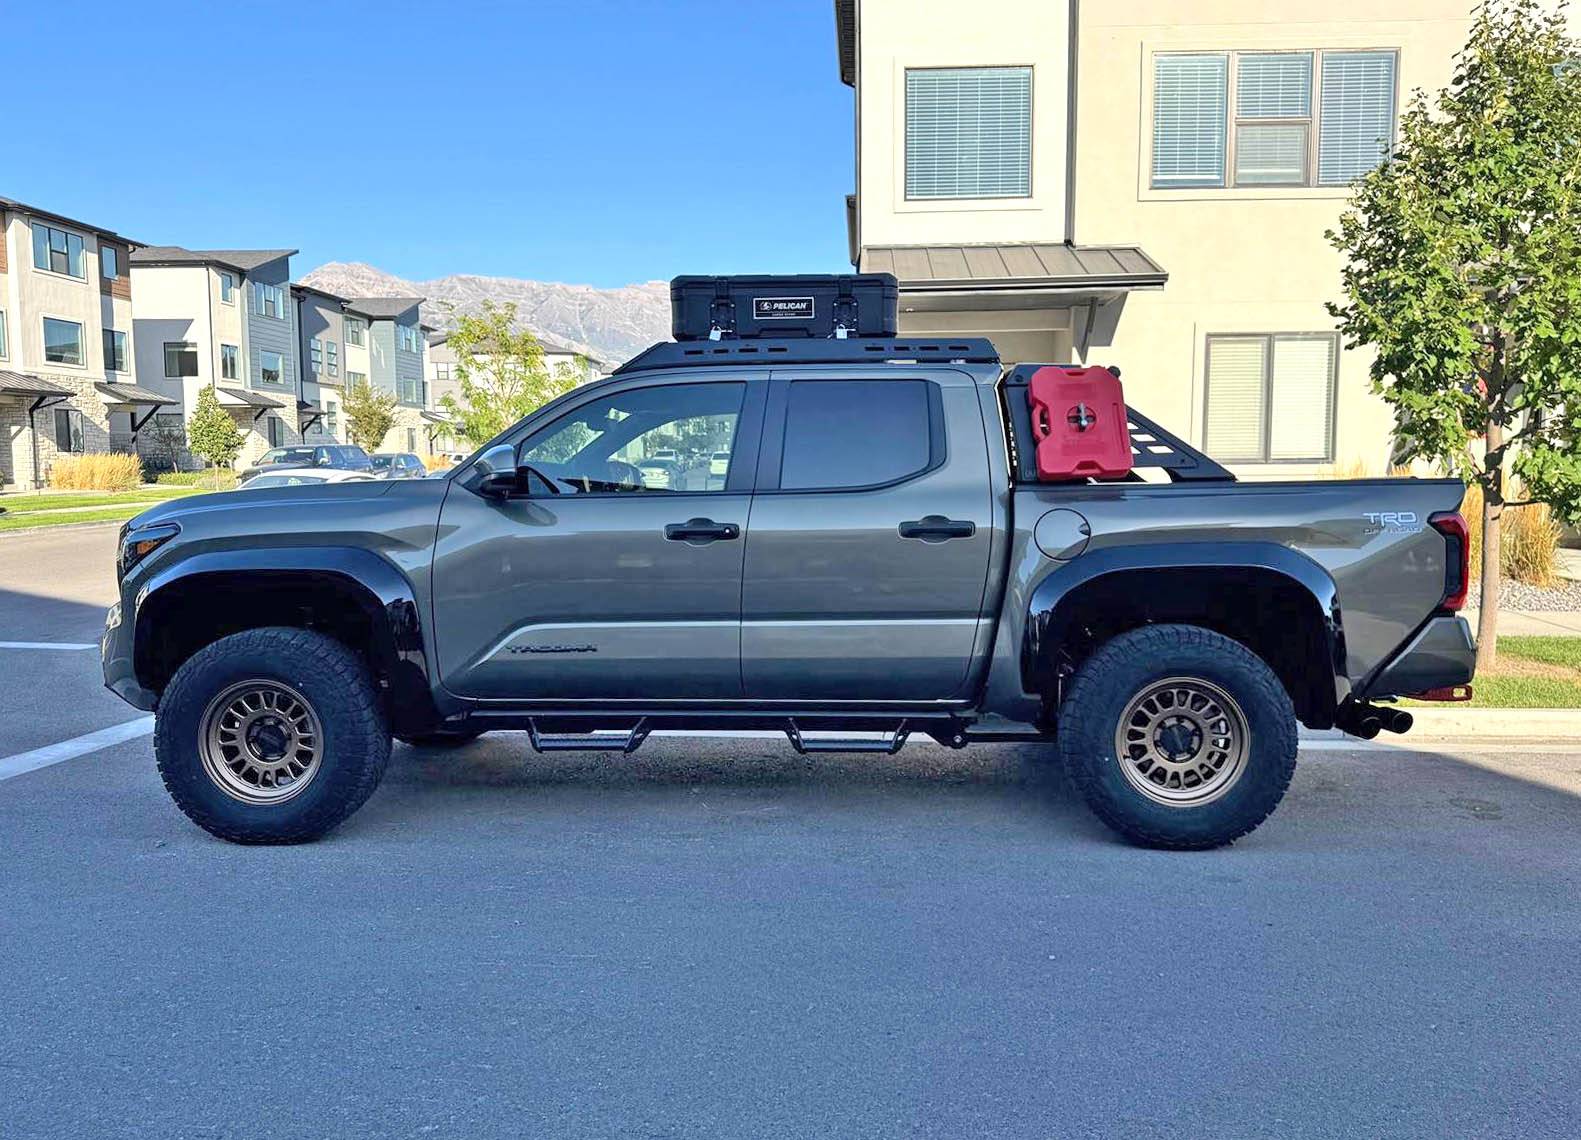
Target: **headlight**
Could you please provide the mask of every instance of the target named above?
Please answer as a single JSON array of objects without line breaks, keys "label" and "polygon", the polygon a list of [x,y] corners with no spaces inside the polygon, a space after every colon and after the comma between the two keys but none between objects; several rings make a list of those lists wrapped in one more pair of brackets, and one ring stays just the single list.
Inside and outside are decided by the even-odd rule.
[{"label": "headlight", "polygon": [[173,522],[153,525],[122,533],[117,562],[118,581],[123,580],[127,573],[140,562],[179,533],[181,527]]}]

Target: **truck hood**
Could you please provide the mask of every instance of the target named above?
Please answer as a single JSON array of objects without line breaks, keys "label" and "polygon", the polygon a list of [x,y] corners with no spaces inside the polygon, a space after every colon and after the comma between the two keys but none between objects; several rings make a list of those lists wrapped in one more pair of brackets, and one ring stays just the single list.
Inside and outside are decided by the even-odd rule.
[{"label": "truck hood", "polygon": [[380,480],[367,482],[345,482],[208,493],[181,497],[158,504],[132,518],[127,526],[136,528],[159,522],[177,521],[215,512],[287,508],[297,504],[305,508],[324,503],[343,503],[356,500],[374,501],[388,494],[397,483]]}]

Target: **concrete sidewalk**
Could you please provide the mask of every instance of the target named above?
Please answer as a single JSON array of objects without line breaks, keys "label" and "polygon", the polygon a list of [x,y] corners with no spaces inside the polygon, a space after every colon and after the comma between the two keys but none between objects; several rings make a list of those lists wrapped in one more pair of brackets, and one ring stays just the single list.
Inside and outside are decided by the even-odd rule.
[{"label": "concrete sidewalk", "polygon": [[[1501,609],[1498,618],[1498,632],[1501,636],[1520,635],[1581,636],[1581,611],[1516,611]],[[1477,626],[1479,610],[1467,608],[1463,613],[1474,632]]]}]

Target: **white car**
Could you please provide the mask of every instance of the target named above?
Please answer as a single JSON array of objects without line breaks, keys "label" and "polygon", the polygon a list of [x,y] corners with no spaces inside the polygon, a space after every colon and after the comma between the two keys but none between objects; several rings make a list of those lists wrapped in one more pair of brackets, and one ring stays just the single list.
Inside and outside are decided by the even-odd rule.
[{"label": "white car", "polygon": [[731,452],[722,450],[712,453],[709,465],[709,475],[714,476],[723,476],[728,473]]},{"label": "white car", "polygon": [[267,470],[240,483],[239,489],[259,489],[277,487],[352,482],[377,482],[376,477],[364,471],[325,468],[304,467]]}]

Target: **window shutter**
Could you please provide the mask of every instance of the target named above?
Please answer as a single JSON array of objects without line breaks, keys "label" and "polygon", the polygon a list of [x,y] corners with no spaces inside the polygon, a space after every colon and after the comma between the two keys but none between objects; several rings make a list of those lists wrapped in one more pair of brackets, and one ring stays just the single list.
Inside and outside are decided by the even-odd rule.
[{"label": "window shutter", "polygon": [[1262,337],[1210,337],[1207,343],[1207,399],[1205,451],[1221,461],[1259,460],[1263,458],[1264,382],[1267,360],[1267,340]]},{"label": "window shutter", "polygon": [[1325,52],[1322,65],[1319,182],[1324,185],[1344,185],[1367,173],[1387,157],[1392,147],[1395,111],[1395,55],[1391,52]]},{"label": "window shutter", "polygon": [[1155,57],[1155,80],[1152,171],[1151,182],[1154,187],[1167,188],[1223,186],[1225,173],[1228,59],[1223,55],[1162,55]]},{"label": "window shutter", "polygon": [[957,68],[907,70],[905,78],[905,189],[907,199],[1022,197],[1030,195],[1031,109],[1031,67]]},{"label": "window shutter", "polygon": [[1269,455],[1272,460],[1326,460],[1330,458],[1331,423],[1334,389],[1335,342],[1332,336],[1315,337],[1277,337],[1273,345]]}]

